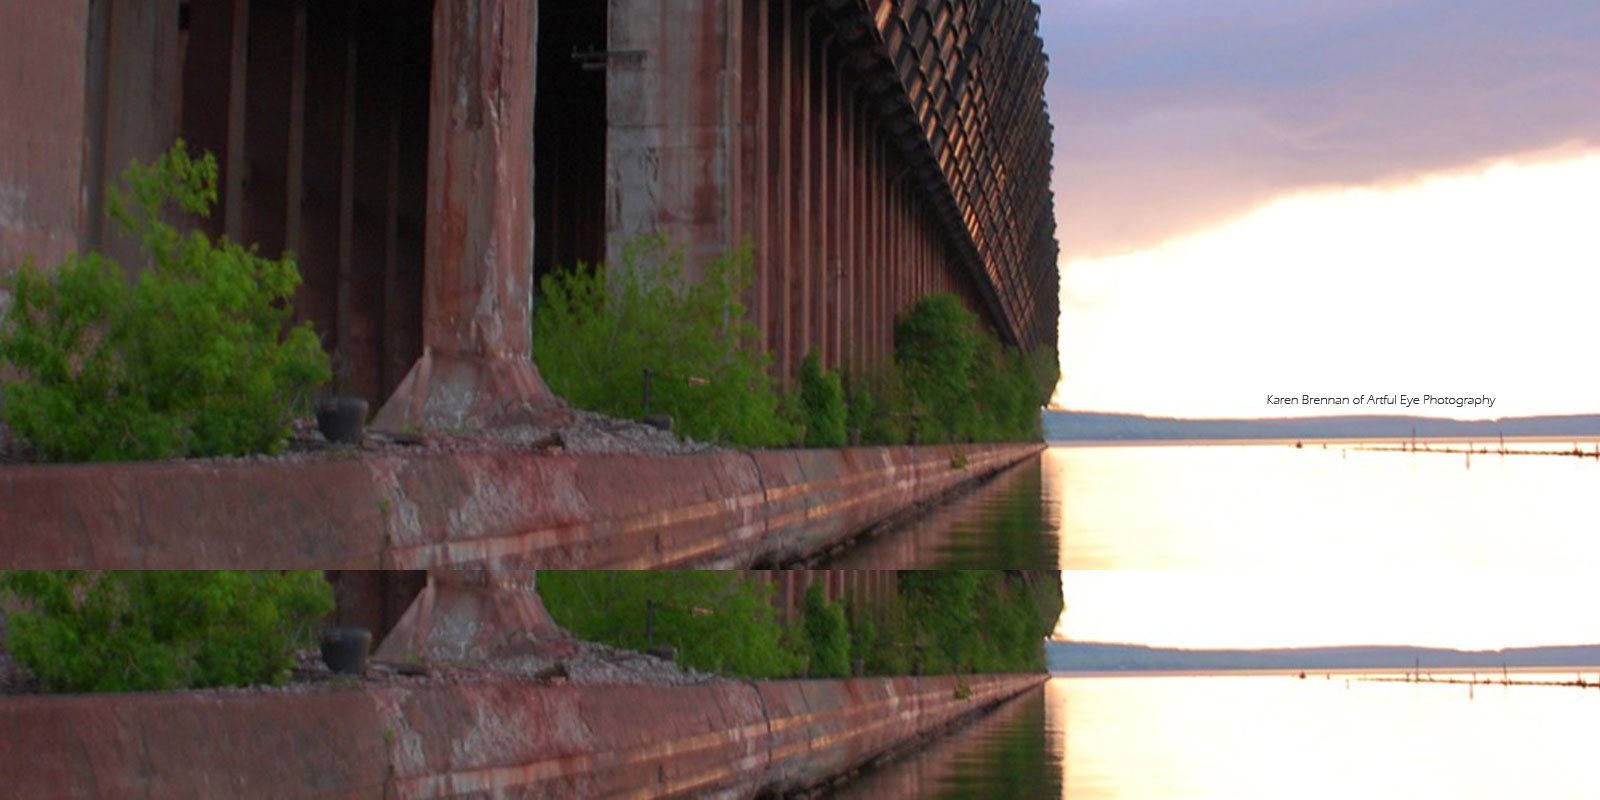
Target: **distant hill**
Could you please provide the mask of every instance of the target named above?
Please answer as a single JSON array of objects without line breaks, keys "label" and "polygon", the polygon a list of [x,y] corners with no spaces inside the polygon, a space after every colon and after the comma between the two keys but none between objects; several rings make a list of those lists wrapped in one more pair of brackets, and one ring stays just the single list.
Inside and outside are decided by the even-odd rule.
[{"label": "distant hill", "polygon": [[1309,648],[1248,650],[1195,650],[1155,648],[1137,645],[1051,641],[1046,644],[1047,664],[1051,672],[1283,670],[1324,669],[1410,669],[1419,662],[1424,669],[1464,668],[1497,669],[1503,667],[1581,667],[1600,666],[1600,645],[1536,647],[1485,651],[1474,651],[1396,646],[1352,646]]},{"label": "distant hill", "polygon": [[1363,439],[1421,437],[1476,437],[1488,440],[1503,436],[1600,436],[1600,414],[1523,417],[1468,421],[1412,416],[1358,415],[1294,418],[1234,419],[1181,419],[1122,414],[1046,410],[1042,419],[1046,441],[1289,439]]}]

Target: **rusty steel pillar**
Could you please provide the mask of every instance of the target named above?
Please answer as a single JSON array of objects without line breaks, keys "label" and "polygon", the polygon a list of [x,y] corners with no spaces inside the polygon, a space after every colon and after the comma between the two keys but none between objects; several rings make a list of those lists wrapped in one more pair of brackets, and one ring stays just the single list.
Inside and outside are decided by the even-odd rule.
[{"label": "rusty steel pillar", "polygon": [[534,0],[441,0],[434,5],[423,311],[423,354],[373,421],[378,429],[489,427],[560,406],[543,382],[531,358],[533,106],[537,4]]}]

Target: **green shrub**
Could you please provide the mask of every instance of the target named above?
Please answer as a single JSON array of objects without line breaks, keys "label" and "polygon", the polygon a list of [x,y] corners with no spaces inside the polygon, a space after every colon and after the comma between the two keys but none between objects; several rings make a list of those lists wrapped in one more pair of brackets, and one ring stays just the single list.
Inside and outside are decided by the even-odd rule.
[{"label": "green shrub", "polygon": [[850,635],[843,608],[827,599],[822,583],[811,583],[804,597],[802,623],[804,627],[806,647],[809,658],[809,678],[830,678],[847,677],[850,673]]},{"label": "green shrub", "polygon": [[1030,582],[1021,572],[1002,570],[907,571],[898,573],[900,611],[893,626],[880,627],[879,637],[900,641],[902,649],[910,649],[913,663],[920,663],[924,674],[983,672],[1036,672],[1044,669],[1043,640],[1053,631],[1061,610],[1060,585],[1053,581]]},{"label": "green shrub", "polygon": [[805,429],[805,444],[810,447],[844,447],[847,439],[845,424],[845,404],[843,391],[838,373],[823,369],[819,355],[814,351],[807,354],[801,365],[799,384],[800,403],[803,409]]},{"label": "green shrub", "polygon": [[913,401],[914,419],[920,423],[917,431],[924,442],[954,441],[968,432],[974,412],[974,404],[971,371],[979,341],[976,317],[963,306],[958,298],[948,293],[939,293],[921,297],[912,309],[898,319],[895,328],[895,361]]},{"label": "green shrub", "polygon": [[976,412],[972,420],[971,436],[977,441],[1015,441],[1038,440],[1042,437],[1040,408],[1048,399],[1048,394],[1041,398],[1032,360],[1027,355],[1015,350],[1004,350],[992,336],[982,336],[974,359],[972,374]]},{"label": "green shrub", "polygon": [[852,660],[861,659],[864,664],[869,660],[869,654],[878,646],[879,636],[877,624],[868,611],[852,607],[847,614],[849,625],[849,646]]},{"label": "green shrub", "polygon": [[550,274],[540,282],[541,296],[535,312],[534,356],[550,389],[577,407],[628,419],[644,416],[644,371],[651,371],[651,413],[672,415],[678,431],[698,440],[749,446],[788,445],[795,433],[778,415],[779,400],[768,371],[770,357],[759,345],[759,332],[746,318],[740,298],[752,278],[751,253],[748,245],[705,266],[700,281],[688,282],[684,276],[684,254],[660,237],[646,237],[624,248],[622,263],[602,268],[583,265]]},{"label": "green shrub", "polygon": [[292,667],[296,650],[314,643],[317,623],[333,609],[332,590],[320,572],[164,571],[116,572],[28,571],[0,574],[0,595],[9,596],[19,607],[8,616],[9,650],[50,692],[109,692],[282,683]]},{"label": "green shrub", "polygon": [[53,272],[44,273],[27,264],[3,282],[13,301],[0,324],[0,369],[12,369],[16,378],[5,386],[4,421],[47,459],[93,461],[243,454],[275,451],[285,441],[292,421],[314,388],[330,379],[329,363],[309,325],[287,326],[292,314],[288,303],[300,279],[292,258],[270,259],[225,238],[214,243],[202,232],[181,233],[163,219],[169,208],[205,216],[216,198],[216,163],[210,155],[191,160],[181,140],[151,166],[135,162],[123,173],[126,194],[113,187],[108,193],[109,213],[127,233],[138,238],[148,263],[131,283],[120,265],[96,252],[71,256]]},{"label": "green shrub", "polygon": [[[938,294],[922,297],[914,307],[897,321],[895,362],[899,385],[904,393],[902,416],[926,442],[997,441],[1036,441],[1041,438],[1040,409],[1048,401],[1060,376],[1053,350],[1044,347],[1030,354],[1002,346],[953,295]],[[885,432],[880,428],[871,439],[880,441]]]},{"label": "green shrub", "polygon": [[652,644],[646,630],[648,607],[654,603],[654,643],[675,645],[680,663],[697,669],[756,678],[787,677],[799,671],[799,657],[784,646],[784,630],[770,601],[770,587],[730,571],[542,571],[538,577],[539,592],[554,620],[576,636],[639,651]]},{"label": "green shrub", "polygon": [[876,402],[871,388],[866,380],[847,371],[841,377],[845,397],[846,411],[846,429],[860,432],[865,444],[869,422],[875,413]]},{"label": "green shrub", "polygon": [[857,379],[852,379],[852,384],[861,386],[860,416],[863,443],[878,445],[902,445],[908,441],[912,411],[908,393],[905,389],[900,370],[892,367],[874,369]]}]

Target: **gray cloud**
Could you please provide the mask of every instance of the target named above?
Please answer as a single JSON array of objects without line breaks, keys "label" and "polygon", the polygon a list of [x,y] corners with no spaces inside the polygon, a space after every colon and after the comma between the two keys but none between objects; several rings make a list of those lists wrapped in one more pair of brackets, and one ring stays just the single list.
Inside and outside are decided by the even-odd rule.
[{"label": "gray cloud", "polygon": [[1128,251],[1231,217],[1284,192],[1318,186],[1381,183],[1565,145],[1600,146],[1600,3],[1595,0],[1317,0],[1045,0],[1042,30],[1051,59],[1049,100],[1056,127],[1055,185],[1064,251],[1070,258]]}]

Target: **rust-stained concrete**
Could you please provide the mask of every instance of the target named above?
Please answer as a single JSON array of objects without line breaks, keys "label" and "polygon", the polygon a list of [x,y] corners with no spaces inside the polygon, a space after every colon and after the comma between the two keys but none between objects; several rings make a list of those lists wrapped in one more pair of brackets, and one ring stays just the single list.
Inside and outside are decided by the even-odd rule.
[{"label": "rust-stained concrete", "polygon": [[44,10],[7,2],[0,30],[0,113],[0,275],[9,271],[30,257],[41,267],[52,266],[79,246],[80,182],[83,178],[86,57],[89,4],[87,0],[63,0]]},{"label": "rust-stained concrete", "polygon": [[20,797],[217,797],[232,796],[433,798],[454,796],[747,797],[813,785],[1042,683],[1047,675],[1022,675],[751,682],[721,681],[682,687],[541,685],[509,678],[267,690],[0,698],[0,730],[28,732],[26,736],[0,736],[0,769],[8,794]]},{"label": "rust-stained concrete", "polygon": [[549,408],[560,405],[542,381],[531,357],[533,154],[533,95],[535,84],[537,4],[511,0],[466,0],[434,4],[433,33],[423,315],[423,355],[373,420],[376,428],[395,431],[411,428],[451,429],[489,425],[532,408]]},{"label": "rust-stained concrete", "polygon": [[966,466],[957,468],[949,446],[773,451],[717,451],[681,456],[533,454],[510,449],[455,453],[357,453],[279,460],[199,461],[129,464],[7,466],[0,469],[0,547],[9,568],[174,569],[419,569],[489,562],[524,568],[732,568],[777,563],[820,552],[879,522],[1039,452],[1041,444],[963,445]]}]

